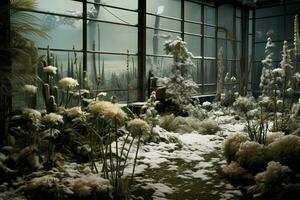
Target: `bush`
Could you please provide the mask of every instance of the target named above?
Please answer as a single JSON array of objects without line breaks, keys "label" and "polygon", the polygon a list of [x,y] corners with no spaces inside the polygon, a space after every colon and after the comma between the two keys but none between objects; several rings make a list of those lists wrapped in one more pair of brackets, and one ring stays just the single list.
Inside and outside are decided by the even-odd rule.
[{"label": "bush", "polygon": [[237,161],[241,166],[247,169],[251,172],[258,172],[264,169],[267,163],[266,157],[265,154],[265,150],[264,146],[256,142],[251,141],[247,141],[243,143],[242,143],[237,153],[236,152]]},{"label": "bush", "polygon": [[224,144],[224,154],[228,162],[235,160],[236,160],[236,154],[238,151],[240,147],[240,144],[247,141],[248,139],[247,134],[245,133],[235,133],[226,137]]},{"label": "bush", "polygon": [[269,160],[273,160],[281,163],[282,164],[289,166],[291,170],[295,172],[299,172],[300,168],[300,137],[299,137],[295,135],[286,135],[276,140],[272,143],[267,146],[267,155]]}]

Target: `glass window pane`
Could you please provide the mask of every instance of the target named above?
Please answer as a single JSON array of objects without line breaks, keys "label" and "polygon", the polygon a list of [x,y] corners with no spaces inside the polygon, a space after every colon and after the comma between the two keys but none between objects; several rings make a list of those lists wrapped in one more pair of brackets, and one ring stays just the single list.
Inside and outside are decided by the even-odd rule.
[{"label": "glass window pane", "polygon": [[119,7],[123,8],[134,9],[134,10],[138,8],[138,0],[86,0],[89,2],[95,3],[99,3],[101,2],[103,4],[113,6]]},{"label": "glass window pane", "polygon": [[180,31],[181,29],[181,22],[176,20],[173,20],[162,18],[158,16],[147,15],[147,27],[159,28],[171,30]]},{"label": "glass window pane", "polygon": [[216,32],[215,34],[216,28],[214,27],[208,26],[204,26],[204,32],[205,36],[215,37],[215,36]]},{"label": "glass window pane", "polygon": [[256,17],[265,17],[270,16],[279,15],[284,13],[284,6],[276,6],[278,7],[273,7],[265,8],[257,9],[256,12]]},{"label": "glass window pane", "polygon": [[82,49],[82,20],[76,19],[77,18],[64,17],[34,13],[30,13],[35,16],[41,20],[40,22],[42,26],[45,26],[48,30],[47,34],[49,35],[49,38],[42,38],[36,37],[32,39],[35,41],[36,46],[41,47],[47,47],[49,44],[50,48],[61,48],[72,49],[74,45],[76,49]]},{"label": "glass window pane", "polygon": [[230,33],[234,32],[233,31],[233,7],[232,5],[224,4],[220,6],[218,10],[218,25],[221,27],[225,28],[226,31]]},{"label": "glass window pane", "polygon": [[166,53],[164,49],[164,42],[168,40],[175,39],[179,36],[180,36],[180,34],[169,32],[157,30],[149,29],[147,29],[146,34],[146,53],[149,54],[162,55],[166,55]]},{"label": "glass window pane", "polygon": [[206,23],[215,25],[216,24],[215,13],[215,8],[204,6],[204,22]]},{"label": "glass window pane", "polygon": [[201,20],[201,5],[199,4],[186,1],[184,3],[184,10],[185,8],[184,16],[185,20],[188,20],[198,22],[202,21]]},{"label": "glass window pane", "polygon": [[[130,91],[130,98],[135,95],[131,93],[136,90],[137,84],[137,57],[135,56],[114,55],[94,54],[90,53],[88,56],[88,76],[90,81],[94,83],[96,77],[101,77],[101,82],[99,87],[97,93],[103,91],[108,92],[107,98],[109,98],[113,95],[117,95],[118,100],[126,100],[127,96],[128,86]],[[129,61],[128,71],[127,69],[127,57]],[[94,84],[93,88],[96,89],[96,87]]]},{"label": "glass window pane", "polygon": [[185,35],[185,41],[187,44],[186,46],[189,51],[195,56],[200,56],[201,54],[201,38],[197,36]]},{"label": "glass window pane", "polygon": [[45,11],[50,12],[64,14],[66,14],[74,16],[82,16],[82,4],[83,3],[74,1],[66,0],[50,0],[52,1],[46,0],[36,0],[38,6],[37,10]]},{"label": "glass window pane", "polygon": [[204,38],[204,56],[207,57],[215,57],[215,39],[209,38]]},{"label": "glass window pane", "polygon": [[100,6],[100,8],[98,14],[95,11],[95,6],[92,4],[88,4],[88,10],[94,10],[94,13],[88,16],[89,18],[96,19],[101,19],[101,20],[114,22],[128,24],[135,25],[138,23],[137,20],[137,14],[136,12],[132,12],[119,9],[112,8]]},{"label": "glass window pane", "polygon": [[241,19],[240,18],[236,18],[236,39],[240,41],[241,39]]},{"label": "glass window pane", "polygon": [[269,36],[274,40],[279,40],[284,39],[284,28],[282,27],[284,23],[284,17],[272,17],[274,18],[256,19],[255,29],[256,31],[256,41],[265,41],[268,36],[269,38]]},{"label": "glass window pane", "polygon": [[200,34],[201,32],[201,28],[200,24],[196,24],[185,22],[184,25],[185,25],[184,27],[184,31],[190,33]]},{"label": "glass window pane", "polygon": [[169,16],[179,18],[181,18],[181,0],[147,0],[147,6],[146,4],[147,10],[147,12],[159,15]]},{"label": "glass window pane", "polygon": [[293,14],[300,14],[300,9],[299,11],[300,4],[299,3],[297,4],[290,4],[286,6],[286,13]]},{"label": "glass window pane", "polygon": [[[124,52],[128,50],[132,53],[136,53],[137,51],[137,29],[136,27],[132,27],[105,23],[90,21],[88,24],[88,48],[89,50],[93,50],[93,43],[95,43],[95,50],[99,50],[99,45],[101,51]],[[99,38],[100,36],[100,40],[99,42]]]}]

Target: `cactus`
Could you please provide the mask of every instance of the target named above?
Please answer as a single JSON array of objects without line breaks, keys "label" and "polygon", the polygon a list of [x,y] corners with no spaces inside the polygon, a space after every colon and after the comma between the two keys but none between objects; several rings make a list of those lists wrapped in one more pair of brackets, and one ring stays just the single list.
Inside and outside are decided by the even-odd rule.
[{"label": "cactus", "polygon": [[57,110],[57,105],[55,101],[55,97],[54,96],[50,96],[48,103],[48,107],[49,113],[54,112],[58,111]]}]

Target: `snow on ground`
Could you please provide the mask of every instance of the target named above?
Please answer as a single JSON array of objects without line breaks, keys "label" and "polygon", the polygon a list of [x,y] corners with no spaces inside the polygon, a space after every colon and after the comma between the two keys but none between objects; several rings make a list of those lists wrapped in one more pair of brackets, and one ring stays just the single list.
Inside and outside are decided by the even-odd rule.
[{"label": "snow on ground", "polygon": [[[139,151],[137,171],[136,175],[138,180],[144,189],[149,188],[156,189],[153,195],[154,199],[182,199],[182,197],[176,197],[180,192],[184,199],[221,199],[225,200],[230,199],[237,199],[241,195],[240,191],[234,189],[233,186],[220,179],[216,169],[226,162],[223,156],[222,150],[224,138],[230,134],[238,131],[242,131],[244,127],[244,123],[238,122],[234,124],[235,120],[230,116],[220,116],[219,123],[221,131],[214,135],[201,135],[195,132],[184,134],[177,134],[180,145],[177,143],[168,143],[160,142],[159,144],[153,143],[143,145]],[[125,173],[130,174],[132,166],[128,166]],[[183,191],[182,185],[189,189]],[[196,192],[197,197],[193,196]],[[200,192],[202,187],[204,191]],[[204,185],[205,189],[201,186]],[[168,189],[166,193],[166,188]]]}]

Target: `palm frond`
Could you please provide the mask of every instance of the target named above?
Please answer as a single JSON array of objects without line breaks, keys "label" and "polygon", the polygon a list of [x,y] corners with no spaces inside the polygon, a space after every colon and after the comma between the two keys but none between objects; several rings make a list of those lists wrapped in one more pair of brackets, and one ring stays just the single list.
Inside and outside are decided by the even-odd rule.
[{"label": "palm frond", "polygon": [[12,9],[17,11],[21,9],[28,9],[32,10],[36,9],[38,5],[35,0],[10,0],[11,8]]}]

